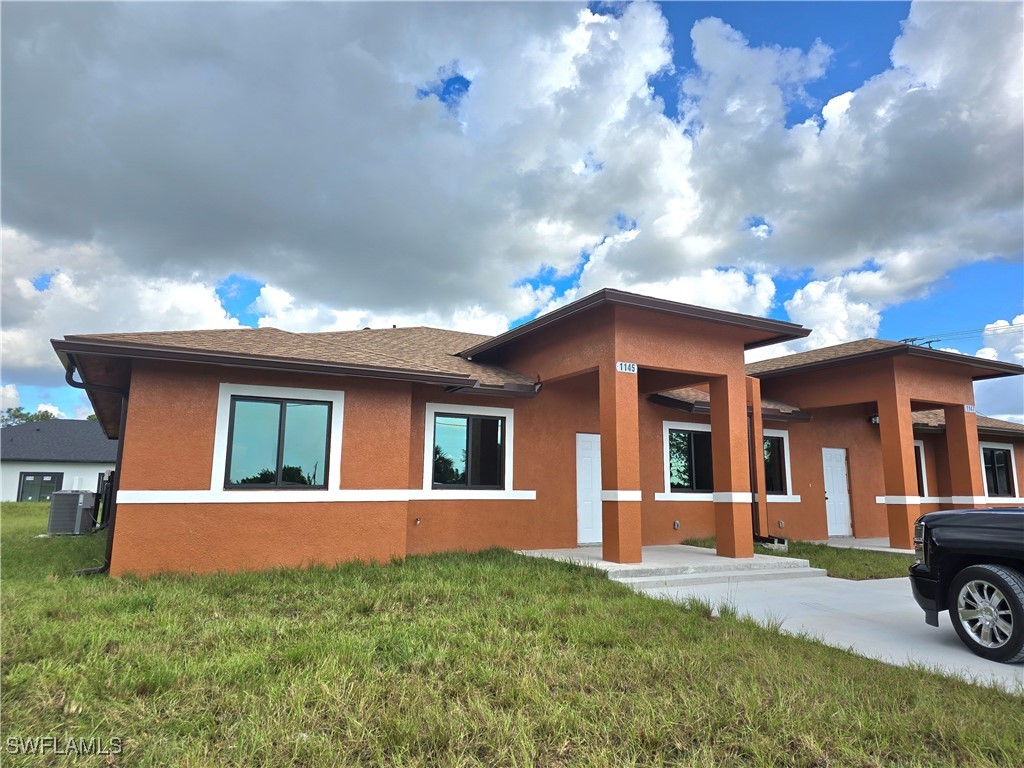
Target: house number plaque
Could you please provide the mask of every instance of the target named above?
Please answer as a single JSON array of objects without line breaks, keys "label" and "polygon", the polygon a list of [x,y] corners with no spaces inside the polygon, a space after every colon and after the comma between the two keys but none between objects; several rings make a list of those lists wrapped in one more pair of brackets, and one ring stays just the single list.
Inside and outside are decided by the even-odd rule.
[{"label": "house number plaque", "polygon": [[627,373],[632,374],[636,374],[638,369],[637,364],[629,362],[616,362],[616,368],[617,372]]}]

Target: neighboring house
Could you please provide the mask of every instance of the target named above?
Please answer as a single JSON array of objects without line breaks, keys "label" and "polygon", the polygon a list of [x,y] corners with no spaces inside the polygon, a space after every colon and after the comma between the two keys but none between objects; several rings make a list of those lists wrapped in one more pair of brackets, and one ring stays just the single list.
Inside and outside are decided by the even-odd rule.
[{"label": "neighboring house", "polygon": [[0,501],[49,501],[51,493],[61,490],[99,490],[99,483],[104,473],[114,469],[118,442],[107,438],[97,421],[53,419],[3,427],[0,433]]},{"label": "neighboring house", "polygon": [[[792,356],[744,367],[744,350],[803,337],[810,331],[796,325],[605,289],[493,338],[426,327],[294,334],[270,328],[74,336],[52,342],[69,375],[80,375],[106,434],[123,440],[110,555],[111,574],[255,569],[357,559],[383,561],[410,554],[500,546],[518,549],[564,547],[601,542],[606,560],[639,562],[643,547],[714,534],[722,556],[750,557],[755,536],[825,537],[832,506],[844,479],[850,528],[856,536],[889,536],[895,546],[909,546],[913,519],[921,508],[1009,501],[1020,495],[1023,434],[998,421],[999,440],[979,439],[972,380],[1023,373],[1021,366],[868,339],[871,354],[811,359]],[[943,413],[919,424],[930,486],[917,493],[914,414]],[[1014,446],[1008,456],[984,451],[989,443]],[[992,480],[986,481],[982,462],[992,465]]]}]

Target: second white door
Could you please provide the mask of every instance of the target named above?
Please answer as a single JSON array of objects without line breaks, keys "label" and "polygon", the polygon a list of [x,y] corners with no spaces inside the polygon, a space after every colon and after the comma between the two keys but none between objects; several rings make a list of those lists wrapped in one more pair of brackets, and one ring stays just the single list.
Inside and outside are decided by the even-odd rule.
[{"label": "second white door", "polygon": [[848,479],[846,450],[839,448],[822,448],[823,461],[825,500],[828,536],[852,536],[851,512]]},{"label": "second white door", "polygon": [[601,543],[602,539],[601,468],[600,443],[600,434],[577,433],[576,439],[578,543],[583,544]]}]

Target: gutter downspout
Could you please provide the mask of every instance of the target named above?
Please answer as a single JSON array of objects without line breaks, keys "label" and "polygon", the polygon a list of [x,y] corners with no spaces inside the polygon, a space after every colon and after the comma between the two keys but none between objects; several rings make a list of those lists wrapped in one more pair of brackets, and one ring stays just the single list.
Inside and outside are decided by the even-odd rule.
[{"label": "gutter downspout", "polygon": [[119,488],[128,400],[128,392],[118,388],[75,381],[73,377],[77,367],[73,357],[69,353],[68,357],[69,365],[65,373],[65,382],[73,388],[89,391],[102,392],[119,395],[122,401],[120,415],[118,446],[111,495],[112,509],[103,511],[108,518],[106,523],[107,531],[107,541],[104,564],[98,567],[84,569],[76,571],[75,575],[82,576],[108,573],[111,563],[116,518],[117,504],[116,499]]}]

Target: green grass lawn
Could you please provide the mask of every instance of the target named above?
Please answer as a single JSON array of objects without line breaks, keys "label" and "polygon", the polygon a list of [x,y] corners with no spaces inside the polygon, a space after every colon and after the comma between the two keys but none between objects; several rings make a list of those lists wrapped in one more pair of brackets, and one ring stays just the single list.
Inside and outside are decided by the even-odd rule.
[{"label": "green grass lawn", "polygon": [[[352,565],[252,574],[117,580],[69,576],[73,569],[93,564],[102,551],[102,537],[33,539],[45,526],[45,506],[9,504],[2,508],[2,728],[5,765],[255,766],[437,765],[586,766],[667,765],[704,766],[1009,766],[1024,763],[1024,724],[1019,697],[912,669],[891,667],[805,640],[775,633],[728,614],[715,618],[705,605],[680,606],[643,597],[591,570],[502,551],[420,557],[381,566]],[[123,738],[122,756],[78,758],[23,758],[5,753],[9,738]]]},{"label": "green grass lawn", "polygon": [[[760,545],[755,545],[755,553],[796,558],[808,560],[811,567],[825,569],[830,577],[854,580],[897,578],[908,576],[908,569],[914,562],[914,556],[895,553],[831,547],[827,545],[796,541],[788,541],[788,551],[772,550]],[[682,543],[687,545],[711,548],[715,548],[715,539],[711,537],[686,540]]]}]

